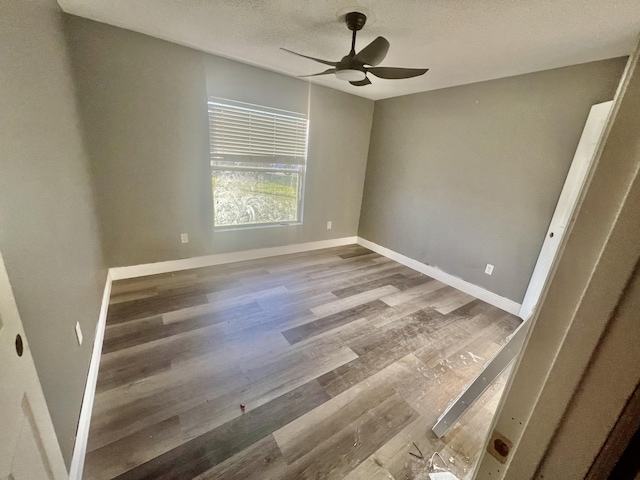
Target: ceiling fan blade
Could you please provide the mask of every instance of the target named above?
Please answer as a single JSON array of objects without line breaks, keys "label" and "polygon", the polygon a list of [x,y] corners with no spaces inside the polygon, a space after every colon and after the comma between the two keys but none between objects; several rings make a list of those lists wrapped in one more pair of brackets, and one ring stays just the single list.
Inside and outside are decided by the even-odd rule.
[{"label": "ceiling fan blade", "polygon": [[331,66],[336,66],[338,62],[334,62],[321,59],[305,55],[289,50],[285,48],[280,49],[298,56],[313,60],[320,63]]},{"label": "ceiling fan blade", "polygon": [[390,45],[388,41],[383,37],[379,36],[354,56],[353,61],[363,64],[375,66],[381,63],[386,56]]},{"label": "ceiling fan blade", "polygon": [[406,68],[384,67],[375,67],[366,69],[370,73],[380,78],[387,79],[402,79],[416,77],[422,75],[428,71],[428,69]]},{"label": "ceiling fan blade", "polygon": [[349,83],[355,86],[364,86],[368,85],[372,83],[366,76],[365,79],[361,81],[350,81]]},{"label": "ceiling fan blade", "polygon": [[332,74],[336,72],[336,70],[335,68],[331,68],[319,73],[312,74],[308,75],[303,75],[299,76],[300,78],[307,77],[318,76]]},{"label": "ceiling fan blade", "polygon": [[336,73],[336,69],[334,68],[329,68],[323,72],[317,73],[313,73],[310,75],[298,75],[299,78],[310,77],[316,77],[320,75],[329,75],[333,73]]}]

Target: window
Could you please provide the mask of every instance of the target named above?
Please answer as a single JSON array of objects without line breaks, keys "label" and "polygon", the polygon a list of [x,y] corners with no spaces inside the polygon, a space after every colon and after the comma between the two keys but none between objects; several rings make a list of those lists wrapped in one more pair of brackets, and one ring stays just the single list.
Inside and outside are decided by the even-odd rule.
[{"label": "window", "polygon": [[211,97],[208,103],[212,184],[215,227],[233,227],[301,223],[307,144],[307,115]]}]

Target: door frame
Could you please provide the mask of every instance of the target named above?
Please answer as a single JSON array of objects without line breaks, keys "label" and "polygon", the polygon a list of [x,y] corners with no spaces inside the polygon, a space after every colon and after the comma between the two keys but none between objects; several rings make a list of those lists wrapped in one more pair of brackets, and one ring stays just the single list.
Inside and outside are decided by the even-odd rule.
[{"label": "door frame", "polygon": [[613,101],[610,101],[592,105],[574,156],[546,234],[518,315],[525,321],[531,318],[539,301],[545,286],[549,279],[552,268],[558,256],[560,245],[570,224],[574,221],[578,203],[592,172],[597,147],[602,138],[606,123],[612,109]]},{"label": "door frame", "polygon": [[[485,452],[474,478],[499,480],[504,479],[540,478],[537,474],[546,468],[547,453],[556,441],[559,430],[587,372],[599,361],[598,348],[640,255],[640,140],[635,132],[640,131],[640,42],[629,60],[615,96],[613,109],[606,126],[603,140],[598,148],[593,176],[582,198],[575,222],[571,226],[552,271],[552,278],[543,292],[539,308],[534,314],[523,352],[518,359],[490,430],[512,442],[503,463]],[[584,439],[575,437],[572,451],[563,450],[564,458],[571,460],[572,478],[583,478],[579,472],[587,472],[594,459],[574,447]],[[598,412],[614,413],[615,405],[598,404]],[[607,432],[593,430],[591,439],[606,440]],[[640,371],[624,371],[626,376],[640,376]]]}]

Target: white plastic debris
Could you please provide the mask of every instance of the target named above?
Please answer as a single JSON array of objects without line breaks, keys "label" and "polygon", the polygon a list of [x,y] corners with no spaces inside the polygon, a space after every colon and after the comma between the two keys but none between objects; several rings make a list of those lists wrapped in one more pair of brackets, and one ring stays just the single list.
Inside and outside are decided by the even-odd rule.
[{"label": "white plastic debris", "polygon": [[430,480],[460,480],[455,475],[450,472],[436,472],[434,473],[429,473],[429,476]]},{"label": "white plastic debris", "polygon": [[482,361],[485,360],[481,357],[476,355],[471,352],[467,352],[475,363],[478,363],[478,361]]},{"label": "white plastic debris", "polygon": [[449,467],[448,466],[446,462],[442,456],[439,452],[434,452],[427,462],[427,468],[437,471],[447,471],[443,468],[442,468],[435,463],[436,457],[438,457],[447,469]]}]

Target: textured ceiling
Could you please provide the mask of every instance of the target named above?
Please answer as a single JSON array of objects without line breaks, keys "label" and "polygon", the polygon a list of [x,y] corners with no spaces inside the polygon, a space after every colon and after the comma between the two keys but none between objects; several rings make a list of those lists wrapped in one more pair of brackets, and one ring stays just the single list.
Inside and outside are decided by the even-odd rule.
[{"label": "textured ceiling", "polygon": [[341,17],[348,11],[357,10],[369,15],[367,24],[358,35],[357,51],[380,34],[391,42],[389,54],[381,66],[427,67],[431,70],[421,77],[404,80],[383,80],[370,76],[373,84],[365,87],[355,87],[332,76],[316,77],[310,81],[372,99],[379,99],[598,60],[630,54],[640,31],[640,0],[135,0],[57,0],[65,12],[121,27],[290,75],[302,75],[323,71],[326,66],[280,51],[282,47],[316,57],[337,61],[349,51],[350,35]]}]

